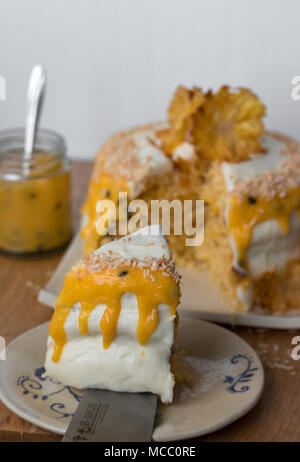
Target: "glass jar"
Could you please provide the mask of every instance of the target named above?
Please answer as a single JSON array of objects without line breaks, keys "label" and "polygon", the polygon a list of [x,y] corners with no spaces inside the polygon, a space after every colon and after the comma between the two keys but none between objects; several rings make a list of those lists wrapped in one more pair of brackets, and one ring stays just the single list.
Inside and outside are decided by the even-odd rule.
[{"label": "glass jar", "polygon": [[36,139],[34,152],[31,159],[26,162],[23,156],[24,146],[24,128],[0,131],[0,250],[16,253],[31,253],[47,251],[61,247],[69,241],[71,236],[70,168],[70,163],[66,156],[66,147],[63,137],[52,131],[43,129],[39,130]]}]

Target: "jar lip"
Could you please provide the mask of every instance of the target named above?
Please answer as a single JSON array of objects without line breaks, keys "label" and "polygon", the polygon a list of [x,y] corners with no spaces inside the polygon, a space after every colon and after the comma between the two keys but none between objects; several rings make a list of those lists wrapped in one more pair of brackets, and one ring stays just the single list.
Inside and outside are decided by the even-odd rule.
[{"label": "jar lip", "polygon": [[[37,132],[37,139],[42,136],[47,136],[52,137],[53,142],[56,141],[55,145],[56,143],[61,146],[64,151],[66,149],[66,145],[65,140],[63,136],[57,132],[53,130],[43,128],[39,128]],[[11,128],[0,130],[0,147],[1,145],[1,138],[10,137],[14,138],[23,139],[25,138],[25,127],[14,127],[12,128]]]},{"label": "jar lip", "polygon": [[65,155],[66,149],[65,141],[63,136],[56,132],[48,129],[39,129],[36,136],[35,148],[34,153],[42,152],[48,155],[48,161],[44,158],[44,168],[47,162],[50,169],[47,171],[39,170],[38,164],[35,164],[36,156],[26,162],[23,156],[25,132],[24,127],[18,127],[0,130],[0,179],[13,181],[42,178],[55,174],[51,169],[56,162],[61,161],[63,169],[69,168],[69,162]]}]

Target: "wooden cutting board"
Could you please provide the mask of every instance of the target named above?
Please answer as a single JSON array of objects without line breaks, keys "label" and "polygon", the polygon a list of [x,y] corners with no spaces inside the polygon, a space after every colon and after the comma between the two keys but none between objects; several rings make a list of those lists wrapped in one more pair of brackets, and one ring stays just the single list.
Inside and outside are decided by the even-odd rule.
[{"label": "wooden cutting board", "polygon": [[[300,361],[292,361],[289,357],[288,352],[291,348],[291,339],[300,331],[282,331],[246,328],[241,327],[233,330],[249,343],[259,354],[265,367],[266,381],[264,392],[262,398],[256,407],[248,414],[229,426],[212,434],[199,438],[194,442],[213,441],[300,441],[299,417],[300,399],[299,389],[300,375]],[[7,343],[20,334],[40,324],[50,320],[53,309],[37,303],[37,293],[46,285],[63,256],[63,252],[58,252],[41,257],[27,258],[0,255],[0,335],[4,337]],[[13,414],[0,401],[0,441],[60,441],[60,437],[27,422]],[[83,201],[92,166],[88,163],[74,162],[73,167],[73,203],[75,231],[79,225],[79,215],[78,211]]]}]

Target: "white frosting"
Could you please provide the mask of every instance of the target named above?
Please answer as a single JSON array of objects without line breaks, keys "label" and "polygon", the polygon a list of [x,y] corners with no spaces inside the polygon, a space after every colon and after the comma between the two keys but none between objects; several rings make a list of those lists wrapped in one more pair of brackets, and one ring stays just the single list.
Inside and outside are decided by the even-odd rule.
[{"label": "white frosting", "polygon": [[280,271],[283,269],[287,261],[300,256],[300,216],[295,210],[290,217],[289,233],[284,236],[280,224],[275,220],[268,220],[257,225],[253,230],[252,240],[247,252],[249,271],[251,278],[256,278],[266,272],[275,270]]},{"label": "white frosting", "polygon": [[159,147],[160,145],[161,147],[161,141],[160,139],[156,137],[155,132],[152,130],[146,130],[148,131],[138,132],[133,135],[133,140],[136,147],[141,150],[142,149],[154,144],[155,145]]},{"label": "white frosting", "polygon": [[244,307],[247,311],[251,309],[253,302],[253,287],[251,283],[247,288],[244,288],[241,283],[237,288],[236,291],[237,296],[240,301]]},{"label": "white frosting", "polygon": [[181,159],[185,161],[192,161],[195,157],[195,149],[193,145],[187,142],[184,142],[179,145],[176,148],[173,153],[173,156],[174,160],[179,160]]},{"label": "white frosting", "polygon": [[133,233],[118,240],[107,243],[94,252],[97,254],[106,254],[111,251],[120,255],[120,257],[131,258],[135,258],[142,260],[150,256],[159,259],[165,256],[170,259],[171,255],[166,239],[162,234],[161,225],[153,225],[144,228]]},{"label": "white frosting", "polygon": [[[163,150],[159,149],[160,141],[155,135],[153,131],[149,130],[141,133],[138,133],[133,136],[133,140],[136,148],[136,155],[141,164],[147,167],[147,171],[144,178],[161,175],[172,171],[172,162],[165,154]],[[134,184],[133,182],[129,182],[130,192],[130,197],[133,198],[137,197],[142,191],[142,184]]]},{"label": "white frosting", "polygon": [[[266,272],[277,270],[278,271],[282,270],[287,262],[291,259],[300,256],[300,219],[298,213],[291,213],[289,231],[285,236],[279,224],[276,220],[267,220],[256,225],[253,229],[251,242],[247,251],[247,258],[249,270],[249,276],[253,279],[258,277]],[[238,181],[246,181],[263,174],[269,170],[274,171],[279,169],[282,162],[289,158],[289,154],[281,152],[286,150],[286,145],[269,135],[262,136],[262,145],[268,149],[267,153],[260,155],[253,155],[250,160],[234,164],[224,162],[221,167],[227,191],[232,191]],[[237,290],[238,297],[246,309],[250,309],[252,304],[252,288],[244,289],[240,286]],[[233,253],[233,265],[243,271],[238,264],[238,252],[236,243],[232,235],[230,241]],[[225,219],[229,210],[225,210]]]},{"label": "white frosting", "polygon": [[225,182],[226,188],[229,192],[233,190],[237,182],[249,180],[263,174],[269,170],[273,171],[279,169],[281,163],[289,158],[289,154],[280,152],[285,148],[285,144],[268,135],[263,135],[261,139],[261,143],[268,151],[263,154],[253,154],[249,160],[237,163],[231,163],[223,162],[221,167]]},{"label": "white frosting", "polygon": [[[175,316],[171,316],[169,306],[164,304],[158,304],[159,316],[159,323],[146,345],[142,346],[138,342],[136,334],[139,313],[135,293],[124,293],[121,298],[121,312],[118,320],[116,337],[107,349],[103,349],[102,342],[102,335],[99,327],[101,318],[107,305],[101,304],[97,305],[89,317],[87,335],[81,335],[78,328],[78,319],[80,311],[80,304],[76,304],[68,315],[65,325],[67,340],[60,359],[57,364],[52,361],[53,348],[54,344],[53,339],[49,336],[45,365],[46,373],[63,383],[82,389],[87,388],[96,388],[130,392],[150,392],[158,394],[164,403],[172,402],[174,381],[171,373],[169,360],[171,348],[174,341],[174,322]],[[149,228],[147,236],[144,229],[131,235],[131,240],[126,237],[106,245],[96,251],[98,253],[105,253],[109,250],[120,253],[124,257],[134,257],[142,259],[149,255],[158,259],[163,255],[170,256],[165,237],[153,234],[161,230],[159,226]]]}]

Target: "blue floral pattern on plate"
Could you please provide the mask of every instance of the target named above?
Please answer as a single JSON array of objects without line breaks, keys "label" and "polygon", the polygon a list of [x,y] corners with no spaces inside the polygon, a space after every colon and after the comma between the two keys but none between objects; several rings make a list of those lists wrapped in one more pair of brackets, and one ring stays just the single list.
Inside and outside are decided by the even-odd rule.
[{"label": "blue floral pattern on plate", "polygon": [[242,372],[235,376],[225,376],[224,383],[228,383],[230,385],[226,389],[231,393],[242,393],[247,391],[250,389],[249,385],[240,385],[251,381],[255,373],[258,369],[257,367],[253,367],[253,359],[245,354],[239,354],[233,356],[230,361],[232,364],[236,364],[244,362],[245,363],[245,367]]},{"label": "blue floral pattern on plate", "polygon": [[[34,370],[34,378],[27,376],[22,376],[17,379],[17,385],[21,388],[23,395],[31,395],[34,400],[40,399],[45,401],[52,397],[62,393],[63,392],[67,392],[70,396],[74,398],[75,402],[79,402],[82,396],[82,392],[72,387],[64,385],[59,382],[57,382],[50,377],[45,375],[45,370],[43,366]],[[66,405],[62,402],[54,402],[49,405],[50,409],[56,414],[56,417],[62,419],[72,417],[74,413],[66,409]]]}]

